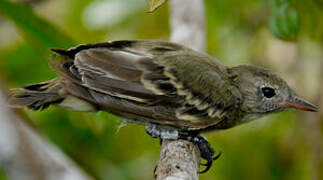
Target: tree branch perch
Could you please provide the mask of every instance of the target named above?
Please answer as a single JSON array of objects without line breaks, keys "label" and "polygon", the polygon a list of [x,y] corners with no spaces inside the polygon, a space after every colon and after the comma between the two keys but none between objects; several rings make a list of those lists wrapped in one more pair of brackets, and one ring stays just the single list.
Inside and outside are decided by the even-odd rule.
[{"label": "tree branch perch", "polygon": [[163,140],[162,146],[158,163],[155,173],[157,177],[157,180],[173,180],[177,179],[190,180],[197,180],[198,176],[197,172],[199,168],[200,154],[198,148],[192,143],[188,141],[182,140]]}]

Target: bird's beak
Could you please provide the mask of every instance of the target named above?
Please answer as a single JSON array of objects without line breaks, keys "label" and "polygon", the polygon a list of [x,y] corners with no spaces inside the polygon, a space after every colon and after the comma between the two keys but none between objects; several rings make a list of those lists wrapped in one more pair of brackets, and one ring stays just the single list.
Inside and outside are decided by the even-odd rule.
[{"label": "bird's beak", "polygon": [[312,111],[316,112],[318,111],[318,107],[301,98],[297,97],[295,97],[291,100],[277,102],[278,105],[282,107],[288,108],[292,108],[305,111]]}]

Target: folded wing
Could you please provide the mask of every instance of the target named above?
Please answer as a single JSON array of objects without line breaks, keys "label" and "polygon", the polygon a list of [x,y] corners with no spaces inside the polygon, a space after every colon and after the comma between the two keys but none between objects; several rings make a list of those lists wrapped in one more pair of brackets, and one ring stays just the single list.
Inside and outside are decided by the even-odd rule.
[{"label": "folded wing", "polygon": [[[138,119],[142,119],[156,123],[170,125],[187,129],[197,129],[207,127],[218,123],[224,115],[226,109],[233,108],[236,101],[236,94],[233,95],[231,87],[226,80],[225,67],[220,64],[215,62],[211,57],[196,52],[176,44],[160,41],[116,41],[112,42],[90,45],[82,45],[69,50],[53,50],[62,56],[55,61],[52,66],[60,75],[68,78],[70,83],[87,89],[92,96],[91,101],[95,101],[101,105],[107,105],[111,112],[133,118]],[[69,93],[79,96],[74,89]]]}]

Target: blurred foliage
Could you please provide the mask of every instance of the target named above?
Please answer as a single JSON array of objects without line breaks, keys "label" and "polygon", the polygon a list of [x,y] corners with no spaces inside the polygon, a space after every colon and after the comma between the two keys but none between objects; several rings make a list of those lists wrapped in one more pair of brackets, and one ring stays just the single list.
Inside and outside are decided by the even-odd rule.
[{"label": "blurred foliage", "polygon": [[63,46],[68,47],[73,45],[73,41],[64,35],[60,32],[53,26],[45,20],[34,13],[31,7],[30,7],[25,4],[12,3],[12,2],[6,0],[2,0],[0,3],[0,13],[2,14],[16,24],[23,33],[26,39],[29,43],[29,45],[42,48],[44,47],[47,48],[59,46]]},{"label": "blurred foliage", "polygon": [[[7,0],[0,0],[0,32],[0,72],[2,77],[6,79],[10,87],[20,86],[25,84],[48,80],[56,76],[48,67],[50,53],[49,48],[68,47],[77,43],[90,43],[118,39],[169,39],[169,29],[168,22],[169,14],[167,6],[163,6],[153,13],[147,13],[147,6],[145,0],[45,0],[31,6],[27,3],[20,3]],[[47,136],[80,165],[84,169],[97,179],[152,179],[154,167],[157,161],[160,147],[159,141],[148,136],[142,126],[132,124],[125,126],[119,118],[105,112],[101,112],[94,114],[66,111],[56,107],[52,107],[42,112],[25,111],[37,128]],[[321,43],[323,39],[322,2],[318,0],[276,0],[272,1],[264,0],[206,0],[206,13],[208,41],[208,52],[221,60],[228,65],[234,65],[248,63],[269,65],[263,51],[266,47],[263,41],[276,39],[270,33],[283,40],[296,40],[298,46],[305,47],[304,39]],[[240,179],[256,180],[285,179],[301,180],[312,179],[315,167],[310,163],[313,152],[309,146],[304,132],[297,121],[302,121],[300,114],[286,112],[267,117],[232,129],[208,134],[212,146],[223,154],[208,173],[201,175],[201,179],[219,179],[223,180]]]},{"label": "blurred foliage", "polygon": [[271,17],[269,23],[270,30],[279,38],[283,40],[294,41],[295,41],[297,37],[297,33],[299,32],[299,17],[297,9],[296,9],[294,0],[273,0],[272,3],[272,8]]},{"label": "blurred foliage", "polygon": [[6,177],[3,171],[0,169],[0,180],[6,180]]}]

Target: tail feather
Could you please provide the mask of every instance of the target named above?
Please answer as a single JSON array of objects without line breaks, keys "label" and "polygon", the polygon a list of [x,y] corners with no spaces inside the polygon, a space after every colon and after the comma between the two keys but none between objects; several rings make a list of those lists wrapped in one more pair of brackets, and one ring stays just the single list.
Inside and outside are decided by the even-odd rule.
[{"label": "tail feather", "polygon": [[49,105],[54,104],[56,104],[61,102],[65,99],[59,93],[59,89],[61,89],[59,83],[57,79],[37,84],[28,85],[14,90],[19,90],[18,92],[14,92],[9,95],[8,102],[9,106],[12,107],[16,108],[27,107],[34,110],[41,110],[46,109]]}]

